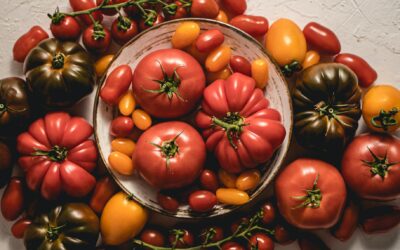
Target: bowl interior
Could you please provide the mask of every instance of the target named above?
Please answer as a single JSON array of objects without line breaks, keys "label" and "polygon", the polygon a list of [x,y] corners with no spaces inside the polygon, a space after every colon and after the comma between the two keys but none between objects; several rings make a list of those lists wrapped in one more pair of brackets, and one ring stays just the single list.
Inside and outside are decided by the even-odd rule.
[{"label": "bowl interior", "polygon": [[[259,185],[250,195],[252,199],[262,192],[266,187],[272,183],[274,177],[278,171],[282,162],[286,155],[289,146],[292,128],[292,111],[291,100],[287,84],[276,65],[265,52],[260,44],[247,34],[227,24],[212,20],[190,18],[189,20],[198,22],[202,31],[213,29],[219,29],[225,36],[225,43],[229,44],[233,50],[233,54],[244,56],[250,61],[255,59],[262,58],[268,61],[270,74],[269,82],[264,95],[270,100],[271,106],[279,111],[282,117],[282,121],[287,133],[286,137],[282,145],[277,151],[274,156],[268,163],[261,167],[263,171],[262,180]],[[132,176],[122,176],[109,167],[107,158],[111,151],[111,142],[113,138],[109,134],[109,129],[115,113],[114,108],[106,104],[100,99],[97,92],[94,109],[94,120],[95,134],[100,154],[103,161],[111,174],[124,191],[131,193],[135,200],[151,210],[174,217],[185,218],[192,218],[211,217],[226,214],[236,209],[236,206],[218,205],[211,213],[203,214],[195,214],[191,213],[187,205],[182,205],[176,213],[170,213],[162,209],[157,202],[157,190],[149,185],[136,174]],[[105,78],[113,69],[122,64],[128,64],[134,70],[139,61],[150,52],[157,50],[171,47],[170,41],[173,33],[181,21],[170,21],[150,29],[137,36],[121,49],[109,67],[102,80],[99,89],[101,88]]]}]

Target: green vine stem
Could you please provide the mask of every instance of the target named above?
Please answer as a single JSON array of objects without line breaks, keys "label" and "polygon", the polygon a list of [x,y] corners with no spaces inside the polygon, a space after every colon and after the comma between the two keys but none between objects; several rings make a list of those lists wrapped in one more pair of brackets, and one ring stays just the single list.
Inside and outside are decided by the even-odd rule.
[{"label": "green vine stem", "polygon": [[228,112],[226,116],[221,119],[220,119],[216,117],[212,117],[212,122],[213,126],[222,128],[225,131],[229,141],[230,145],[235,149],[237,149],[237,145],[234,143],[234,139],[238,139],[239,138],[244,126],[245,126],[249,125],[245,123],[245,119],[237,112]]}]

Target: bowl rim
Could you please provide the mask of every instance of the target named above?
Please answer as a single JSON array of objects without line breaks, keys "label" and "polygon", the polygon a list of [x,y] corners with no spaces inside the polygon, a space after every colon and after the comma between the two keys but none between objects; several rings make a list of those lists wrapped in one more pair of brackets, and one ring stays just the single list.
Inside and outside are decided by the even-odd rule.
[{"label": "bowl rim", "polygon": [[[202,18],[191,18],[185,18],[170,20],[149,28],[141,32],[124,45],[117,51],[101,77],[98,80],[96,93],[93,108],[93,125],[95,142],[101,159],[107,171],[122,190],[123,191],[131,195],[132,199],[151,211],[162,215],[168,217],[181,220],[192,220],[218,218],[229,215],[243,207],[250,204],[266,190],[273,182],[287,156],[291,144],[293,129],[293,116],[294,118],[292,100],[288,83],[281,71],[279,66],[276,61],[258,40],[247,33],[236,27],[227,23],[212,19]],[[276,166],[269,174],[266,180],[259,185],[251,195],[249,202],[241,206],[225,205],[225,208],[230,210],[222,214],[214,213],[200,213],[192,216],[189,212],[187,216],[181,217],[175,213],[171,213],[163,209],[160,209],[144,202],[134,194],[130,193],[114,174],[109,165],[101,150],[97,129],[97,111],[100,99],[99,97],[100,91],[105,82],[105,78],[108,72],[110,67],[119,56],[125,48],[129,46],[141,38],[145,34],[156,30],[164,26],[177,23],[186,22],[184,21],[204,22],[219,25],[234,31],[250,42],[257,46],[264,55],[268,57],[277,71],[280,79],[284,83],[284,91],[289,98],[290,120],[290,129],[286,135],[288,138],[288,144],[284,150],[282,159],[276,162]]]}]

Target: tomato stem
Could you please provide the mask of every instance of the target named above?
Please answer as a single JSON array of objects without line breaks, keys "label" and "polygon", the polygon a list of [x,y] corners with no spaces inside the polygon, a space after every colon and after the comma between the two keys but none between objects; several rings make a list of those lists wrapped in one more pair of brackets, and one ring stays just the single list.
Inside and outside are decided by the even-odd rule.
[{"label": "tomato stem", "polygon": [[378,175],[383,179],[384,179],[388,172],[390,167],[394,165],[398,164],[398,162],[394,163],[390,163],[387,156],[387,152],[386,152],[384,157],[382,158],[378,157],[368,146],[368,149],[373,158],[373,161],[370,161],[362,160],[363,163],[368,166],[371,167],[370,172],[374,175]]},{"label": "tomato stem", "polygon": [[315,179],[313,185],[312,189],[307,189],[305,190],[306,194],[305,196],[295,196],[291,198],[298,200],[303,201],[302,203],[297,206],[296,206],[291,209],[295,209],[308,207],[315,208],[319,208],[322,199],[322,195],[321,190],[317,187],[319,176],[319,174],[317,174]]},{"label": "tomato stem", "polygon": [[61,52],[59,52],[53,57],[52,62],[52,68],[55,69],[60,69],[64,67],[65,57],[65,55]]},{"label": "tomato stem", "polygon": [[55,227],[48,224],[46,235],[46,238],[49,239],[50,242],[53,242],[58,239],[60,232],[60,230],[67,226],[64,224],[60,226],[55,226]]},{"label": "tomato stem", "polygon": [[62,147],[55,145],[52,149],[48,151],[36,149],[34,150],[36,151],[31,154],[33,156],[45,156],[49,158],[53,161],[56,162],[60,162],[64,161],[68,154],[68,151],[66,147]]},{"label": "tomato stem", "polygon": [[299,62],[295,60],[296,61],[291,62],[291,63],[286,65],[281,68],[282,73],[287,77],[291,77],[293,74],[302,70],[302,66]]},{"label": "tomato stem", "polygon": [[234,139],[239,139],[239,137],[242,131],[244,126],[249,125],[244,123],[245,119],[237,112],[232,113],[228,112],[226,116],[221,119],[220,119],[216,117],[212,117],[212,122],[213,126],[217,126],[221,128],[226,132],[230,145],[235,149],[237,149],[237,145],[234,143]]},{"label": "tomato stem", "polygon": [[58,7],[57,7],[53,15],[52,16],[49,12],[48,15],[48,17],[51,19],[52,23],[57,25],[58,24],[65,18],[65,14],[61,13],[60,12]]},{"label": "tomato stem", "polygon": [[385,131],[387,131],[390,126],[395,126],[399,123],[398,122],[395,118],[395,115],[400,111],[399,108],[395,107],[388,111],[386,111],[382,109],[378,115],[371,118],[371,123],[374,127],[378,128],[382,128]]},{"label": "tomato stem", "polygon": [[171,158],[175,157],[175,155],[179,153],[179,147],[176,141],[179,137],[184,131],[181,131],[180,133],[175,136],[172,140],[165,141],[160,145],[151,142],[152,145],[160,149],[161,152],[166,159],[166,163],[168,169],[169,167]]},{"label": "tomato stem", "polygon": [[319,112],[320,116],[327,116],[331,119],[335,119],[336,120],[342,125],[347,127],[351,127],[351,125],[347,123],[340,118],[340,115],[350,112],[354,109],[357,108],[357,104],[339,104],[333,105],[327,104],[323,101],[322,101],[315,105],[314,109],[318,112]]}]

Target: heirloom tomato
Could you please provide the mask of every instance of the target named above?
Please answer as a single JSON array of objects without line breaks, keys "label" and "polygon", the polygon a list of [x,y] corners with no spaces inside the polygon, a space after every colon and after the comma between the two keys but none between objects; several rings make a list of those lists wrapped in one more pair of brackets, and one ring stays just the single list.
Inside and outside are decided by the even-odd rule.
[{"label": "heirloom tomato", "polygon": [[246,168],[253,168],[269,160],[275,151],[282,143],[285,137],[286,132],[281,122],[281,117],[278,111],[269,107],[269,101],[265,98],[262,90],[256,88],[256,83],[254,79],[239,73],[235,73],[226,80],[217,80],[206,88],[204,92],[204,98],[202,102],[202,109],[197,115],[195,119],[197,126],[203,130],[203,134],[206,139],[206,145],[208,150],[214,152],[221,167],[231,173],[238,173],[242,171]]}]

